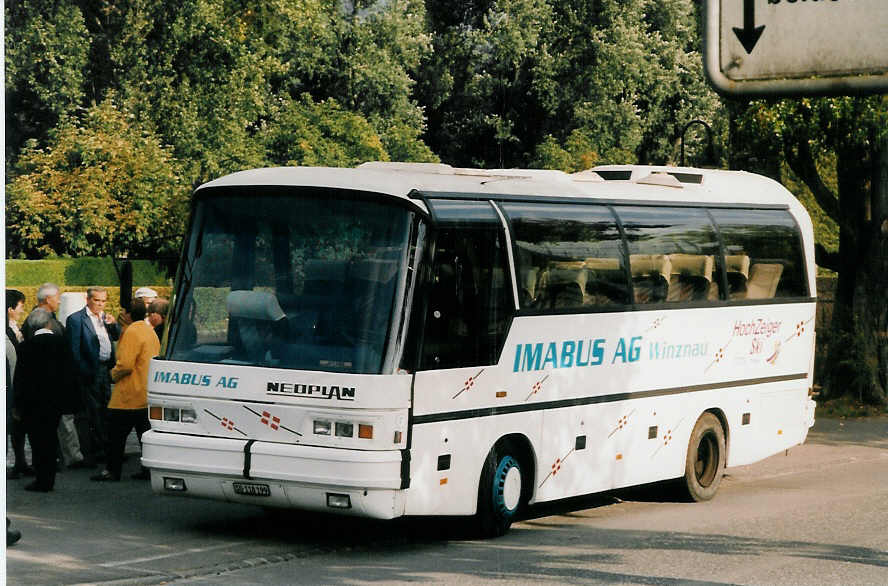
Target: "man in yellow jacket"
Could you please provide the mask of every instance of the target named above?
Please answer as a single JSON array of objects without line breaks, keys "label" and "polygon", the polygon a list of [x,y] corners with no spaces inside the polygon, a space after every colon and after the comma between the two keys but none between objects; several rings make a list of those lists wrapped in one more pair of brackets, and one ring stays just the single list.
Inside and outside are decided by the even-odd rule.
[{"label": "man in yellow jacket", "polygon": [[[141,442],[141,435],[150,428],[147,407],[147,385],[150,360],[159,353],[160,343],[151,325],[145,321],[147,307],[138,299],[133,302],[130,314],[133,319],[132,325],[124,331],[117,348],[117,361],[111,372],[111,378],[114,385],[108,406],[109,450],[107,468],[101,473],[92,477],[93,481],[119,481],[127,436],[134,427]],[[146,477],[144,471],[133,476],[140,479]]]}]

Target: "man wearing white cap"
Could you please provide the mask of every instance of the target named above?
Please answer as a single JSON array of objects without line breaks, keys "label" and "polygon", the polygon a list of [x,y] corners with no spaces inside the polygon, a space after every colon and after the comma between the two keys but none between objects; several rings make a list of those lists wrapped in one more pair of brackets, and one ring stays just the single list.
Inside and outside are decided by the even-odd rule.
[{"label": "man wearing white cap", "polygon": [[[145,305],[146,309],[158,296],[156,291],[148,287],[140,287],[133,293],[133,300],[140,300]],[[119,313],[117,321],[121,328],[121,334],[132,323],[132,319],[129,314],[129,310]]]},{"label": "man wearing white cap", "polygon": [[148,287],[141,287],[136,290],[134,294],[134,298],[138,299],[142,298],[147,308],[147,306],[151,304],[149,303],[158,297],[158,295],[156,291]]}]

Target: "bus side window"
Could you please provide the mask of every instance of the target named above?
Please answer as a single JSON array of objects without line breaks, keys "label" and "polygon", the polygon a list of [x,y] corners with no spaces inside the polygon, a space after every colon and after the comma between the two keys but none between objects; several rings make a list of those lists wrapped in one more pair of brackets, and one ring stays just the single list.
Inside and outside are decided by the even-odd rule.
[{"label": "bus side window", "polygon": [[629,304],[629,290],[620,234],[614,216],[605,205],[528,203],[503,203],[502,208],[511,221],[515,241],[520,307],[536,312],[559,310],[593,311],[598,307]]},{"label": "bus side window", "polygon": [[794,221],[787,210],[712,209],[711,213],[718,226],[724,246],[730,299],[763,299],[807,296],[807,284],[804,267],[804,260],[799,233]]},{"label": "bus side window", "polygon": [[706,210],[692,207],[676,207],[616,206],[615,209],[622,222],[629,250],[635,298],[637,304],[697,302],[722,298],[721,287],[720,253],[718,236]]},{"label": "bus side window", "polygon": [[422,369],[436,369],[495,364],[498,359],[513,309],[503,238],[497,229],[444,229],[438,233],[428,297],[421,365]]}]

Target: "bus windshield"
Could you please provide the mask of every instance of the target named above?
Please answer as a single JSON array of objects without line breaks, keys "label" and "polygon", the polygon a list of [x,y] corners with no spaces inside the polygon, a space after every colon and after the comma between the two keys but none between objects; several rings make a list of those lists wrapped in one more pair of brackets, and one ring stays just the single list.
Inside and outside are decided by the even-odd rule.
[{"label": "bus windshield", "polygon": [[344,191],[315,190],[253,190],[201,196],[195,207],[192,234],[185,255],[166,357],[172,360],[367,374],[381,372],[391,325],[399,283],[404,275],[413,214],[405,208]]}]

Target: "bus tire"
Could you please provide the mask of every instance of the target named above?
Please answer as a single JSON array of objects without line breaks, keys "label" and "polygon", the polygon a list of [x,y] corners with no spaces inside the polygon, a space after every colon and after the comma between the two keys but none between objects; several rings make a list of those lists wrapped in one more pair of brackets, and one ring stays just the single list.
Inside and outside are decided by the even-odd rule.
[{"label": "bus tire", "polygon": [[717,491],[724,473],[726,449],[725,433],[720,421],[713,413],[705,412],[697,421],[691,434],[686,459],[686,468],[684,481],[688,495],[691,500],[698,502],[707,501],[713,498]]},{"label": "bus tire", "polygon": [[527,497],[523,488],[526,483],[525,472],[520,459],[506,446],[495,446],[489,453],[482,469],[481,480],[479,488],[477,516],[477,526],[482,537],[486,538],[502,536],[506,533],[519,511],[523,507]]}]

